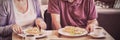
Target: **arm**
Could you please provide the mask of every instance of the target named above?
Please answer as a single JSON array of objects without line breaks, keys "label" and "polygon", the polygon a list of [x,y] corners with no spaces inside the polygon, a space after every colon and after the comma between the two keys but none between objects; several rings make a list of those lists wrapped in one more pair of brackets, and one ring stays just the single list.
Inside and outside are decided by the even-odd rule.
[{"label": "arm", "polygon": [[88,20],[88,23],[86,24],[91,25],[98,25],[97,19],[92,19],[94,20]]},{"label": "arm", "polygon": [[10,24],[12,25],[0,26],[0,35],[4,37],[5,36],[13,35],[12,34],[13,32],[18,34],[22,33],[21,27],[15,24],[13,25],[14,24]]},{"label": "arm", "polygon": [[48,7],[48,12],[51,13],[52,21],[53,29],[57,29],[61,28],[60,19],[60,13],[59,4],[59,0],[49,0]]},{"label": "arm", "polygon": [[[1,1],[0,2],[0,36],[4,36],[3,37],[12,35],[13,30],[16,30],[13,32],[17,31],[17,33],[21,32],[21,31],[20,27],[14,26],[13,27],[14,22],[14,18],[12,12],[8,10],[12,10],[10,8],[9,2],[11,1],[7,0],[3,0]],[[11,18],[12,20],[10,22],[10,20]],[[10,19],[9,19],[9,18],[10,18]]]},{"label": "arm", "polygon": [[[7,14],[6,8],[8,7],[7,2],[4,1],[6,0],[1,0],[0,3],[0,36],[7,36],[12,34],[12,27],[11,29],[12,24],[8,25],[6,24],[7,18],[8,12]],[[4,25],[4,26],[3,27],[3,25]]]},{"label": "arm", "polygon": [[99,25],[98,24],[98,23],[96,19],[92,19],[94,20],[88,20],[87,26],[86,29],[91,32],[92,32],[94,27]]},{"label": "arm", "polygon": [[61,28],[60,21],[60,16],[61,15],[52,13],[51,15],[52,19],[52,23],[54,27],[54,29],[60,29]]},{"label": "arm", "polygon": [[0,26],[0,35],[3,36],[8,36],[12,34],[12,30],[11,25],[7,25],[9,26]]},{"label": "arm", "polygon": [[40,27],[42,29],[46,29],[47,28],[46,24],[43,19],[42,16],[40,8],[40,4],[39,4],[38,0],[33,0],[34,5],[36,13],[37,13],[37,19],[36,17],[35,22],[36,26]]},{"label": "arm", "polygon": [[94,2],[93,0],[89,0],[89,13],[88,18],[87,25],[86,29],[89,31],[93,31],[93,27],[96,25],[98,25],[97,19],[97,15],[95,7]]}]

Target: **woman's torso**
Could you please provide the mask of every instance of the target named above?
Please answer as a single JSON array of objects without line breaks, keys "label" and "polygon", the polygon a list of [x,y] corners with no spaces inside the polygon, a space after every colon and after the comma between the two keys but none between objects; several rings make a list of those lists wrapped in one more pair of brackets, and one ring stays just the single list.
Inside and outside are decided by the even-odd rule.
[{"label": "woman's torso", "polygon": [[[24,29],[30,27],[32,27],[34,23],[34,19],[35,20],[37,16],[34,10],[33,11],[34,8],[33,7],[32,0],[28,0],[28,9],[26,6],[27,9],[24,13],[19,11],[17,7],[13,1],[13,4],[15,17],[15,22],[18,26],[19,25]],[[23,5],[23,7],[24,7],[24,6]]]}]

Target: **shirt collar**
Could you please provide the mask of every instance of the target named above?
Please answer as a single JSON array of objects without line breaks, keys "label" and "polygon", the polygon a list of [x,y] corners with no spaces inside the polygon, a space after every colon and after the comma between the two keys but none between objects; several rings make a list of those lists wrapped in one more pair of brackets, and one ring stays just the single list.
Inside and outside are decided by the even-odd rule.
[{"label": "shirt collar", "polygon": [[[71,6],[80,5],[82,2],[82,0],[75,0],[72,4]],[[62,1],[68,2],[68,0],[64,0]]]},{"label": "shirt collar", "polygon": [[65,1],[69,1],[67,0],[62,0]]}]

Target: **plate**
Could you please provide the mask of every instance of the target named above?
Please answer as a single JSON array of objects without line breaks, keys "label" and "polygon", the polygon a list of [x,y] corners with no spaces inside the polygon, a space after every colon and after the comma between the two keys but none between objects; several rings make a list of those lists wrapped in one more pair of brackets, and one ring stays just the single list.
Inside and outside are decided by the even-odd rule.
[{"label": "plate", "polygon": [[62,28],[58,30],[58,33],[65,36],[75,37],[80,36],[81,36],[85,35],[89,32],[83,28],[82,29],[81,27],[82,31],[85,31],[83,33],[79,34],[75,34],[73,35],[69,33],[63,31],[64,28]]},{"label": "plate", "polygon": [[[37,35],[35,35],[35,38],[41,38],[46,36],[46,31],[45,30],[41,30],[41,34]],[[26,37],[26,35],[29,35],[24,32],[27,30],[23,30],[24,33],[20,34],[17,34],[22,37]]]},{"label": "plate", "polygon": [[105,34],[103,33],[104,34],[95,35],[95,33],[93,32],[89,33],[88,35],[94,38],[105,38]]}]

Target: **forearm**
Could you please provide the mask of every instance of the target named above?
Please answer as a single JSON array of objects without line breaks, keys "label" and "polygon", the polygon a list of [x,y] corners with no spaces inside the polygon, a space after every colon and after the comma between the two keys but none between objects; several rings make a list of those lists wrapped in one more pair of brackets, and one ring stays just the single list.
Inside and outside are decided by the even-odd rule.
[{"label": "forearm", "polygon": [[13,25],[9,25],[7,26],[0,26],[0,35],[3,36],[7,36],[12,34],[12,30],[11,26]]},{"label": "forearm", "polygon": [[92,19],[94,20],[88,20],[87,26],[88,25],[98,25],[98,23],[96,19]]},{"label": "forearm", "polygon": [[58,14],[53,13],[51,14],[52,20],[53,29],[57,29],[56,30],[61,28],[60,19],[60,15]]}]

